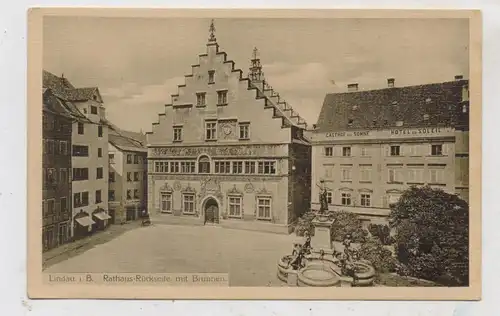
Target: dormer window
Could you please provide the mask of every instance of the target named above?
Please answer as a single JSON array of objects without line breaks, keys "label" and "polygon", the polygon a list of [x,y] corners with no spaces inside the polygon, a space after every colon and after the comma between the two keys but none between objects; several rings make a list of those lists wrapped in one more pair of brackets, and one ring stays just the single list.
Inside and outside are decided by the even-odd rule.
[{"label": "dormer window", "polygon": [[403,126],[403,121],[396,121],[395,125],[396,123],[396,126],[400,127]]},{"label": "dormer window", "polygon": [[91,114],[97,115],[97,107],[96,106],[92,106],[90,107],[91,111]]},{"label": "dormer window", "polygon": [[428,98],[424,101],[428,104],[430,104],[432,100],[430,99],[432,98]]},{"label": "dormer window", "polygon": [[348,125],[350,128],[353,124],[353,119],[349,119],[348,121]]},{"label": "dormer window", "polygon": [[215,75],[215,71],[214,70],[210,70],[208,73],[209,79],[208,78],[208,83],[211,84],[215,83],[214,79]]},{"label": "dormer window", "polygon": [[424,114],[423,117],[424,121],[427,121],[429,119],[429,115],[428,114]]},{"label": "dormer window", "polygon": [[358,108],[357,104],[356,106],[355,104],[352,108],[353,110],[357,110]]},{"label": "dormer window", "polygon": [[393,101],[392,104],[393,106],[397,106],[398,105],[398,101]]},{"label": "dormer window", "polygon": [[93,100],[96,101],[97,101],[97,95],[93,95]]}]

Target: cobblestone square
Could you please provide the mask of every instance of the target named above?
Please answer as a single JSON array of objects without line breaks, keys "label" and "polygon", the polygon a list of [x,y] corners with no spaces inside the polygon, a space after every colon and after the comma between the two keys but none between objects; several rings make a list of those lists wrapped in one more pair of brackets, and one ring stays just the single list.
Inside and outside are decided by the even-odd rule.
[{"label": "cobblestone square", "polygon": [[281,286],[281,282],[276,278],[276,264],[280,256],[291,252],[293,235],[284,235],[229,229],[211,226],[153,225],[148,227],[142,227],[127,232],[106,243],[97,246],[81,254],[50,266],[44,272],[75,272],[104,273],[108,272],[165,273],[229,273],[230,286]]}]

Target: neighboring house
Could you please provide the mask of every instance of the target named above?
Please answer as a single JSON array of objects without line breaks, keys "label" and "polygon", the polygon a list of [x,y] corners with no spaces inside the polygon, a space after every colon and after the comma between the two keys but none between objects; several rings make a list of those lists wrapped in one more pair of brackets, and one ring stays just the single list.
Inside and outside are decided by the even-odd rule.
[{"label": "neighboring house", "polygon": [[219,50],[212,23],[210,30],[210,37],[206,47],[206,53],[199,55],[199,63],[192,66],[192,73],[185,76],[185,84],[178,86],[178,93],[172,96],[171,104],[165,105],[165,113],[159,114],[159,123],[153,123],[152,132],[147,134],[148,156],[148,210],[159,215],[157,220],[168,222],[184,221],[194,224],[212,224],[236,228],[289,233],[292,225],[303,212],[310,207],[310,163],[311,147],[303,135],[306,125],[304,120],[265,82],[260,61],[255,50],[252,58],[249,78],[243,77],[243,72],[235,67],[235,63],[227,58],[227,54]]},{"label": "neighboring house", "polygon": [[108,128],[105,122],[105,109],[98,88],[94,87],[88,88],[76,88],[63,76],[59,77],[49,72],[43,71],[43,87],[51,89],[55,95],[65,100],[66,109],[75,119],[72,125],[71,153],[72,157],[72,216],[71,235],[78,238],[89,234],[98,229],[102,229],[107,226],[107,221],[110,217],[107,213],[108,201],[108,181],[106,176],[108,172]]},{"label": "neighboring house", "polygon": [[110,123],[109,142],[108,146],[109,156],[109,212],[112,223],[121,223],[127,221],[134,220],[140,217],[140,213],[147,208],[147,159],[146,138],[144,134],[121,130]]},{"label": "neighboring house", "polygon": [[42,231],[43,249],[45,251],[65,243],[70,239],[71,215],[72,196],[71,193],[71,180],[70,176],[71,168],[71,137],[73,118],[67,112],[64,105],[65,101],[55,96],[50,89],[43,88],[43,129],[42,136],[43,140],[42,177],[43,181],[42,185],[43,195],[42,207],[43,225]]},{"label": "neighboring house", "polygon": [[367,225],[369,221],[385,223],[390,210],[390,204],[397,202],[404,190],[411,186],[429,185],[451,193],[455,193],[468,200],[468,174],[469,170],[468,155],[469,101],[468,80],[464,80],[461,76],[456,76],[454,81],[396,88],[394,79],[388,79],[388,88],[376,90],[358,91],[358,84],[348,85],[348,92],[331,94],[326,95],[315,129],[308,134],[313,146],[312,208],[319,208],[318,194],[321,188],[326,188],[328,201],[331,210],[343,210],[359,213]]}]

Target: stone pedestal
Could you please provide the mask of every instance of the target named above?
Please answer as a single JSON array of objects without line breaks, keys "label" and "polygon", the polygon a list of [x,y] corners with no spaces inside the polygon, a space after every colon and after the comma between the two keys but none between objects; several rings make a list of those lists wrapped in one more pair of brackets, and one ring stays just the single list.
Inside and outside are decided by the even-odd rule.
[{"label": "stone pedestal", "polygon": [[287,276],[287,285],[292,287],[296,287],[298,282],[298,278],[297,273],[296,271],[292,272],[289,272]]},{"label": "stone pedestal", "polygon": [[314,235],[311,239],[311,245],[315,252],[317,251],[324,250],[325,252],[329,252],[333,250],[333,246],[331,240],[331,232],[333,221],[331,220],[321,221],[316,218],[312,222],[314,229]]}]

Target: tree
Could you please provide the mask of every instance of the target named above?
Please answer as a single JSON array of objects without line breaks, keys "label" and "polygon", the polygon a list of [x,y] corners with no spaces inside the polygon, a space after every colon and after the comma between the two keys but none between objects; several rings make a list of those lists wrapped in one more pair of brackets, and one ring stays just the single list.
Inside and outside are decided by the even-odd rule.
[{"label": "tree", "polygon": [[364,242],[368,234],[368,233],[364,228],[363,230],[362,224],[357,214],[349,212],[341,211],[331,213],[334,220],[331,231],[331,237],[333,241],[343,241],[346,236],[350,235],[352,241],[357,243]]},{"label": "tree", "polygon": [[389,226],[386,225],[370,224],[368,228],[369,231],[372,236],[379,239],[383,245],[389,245],[393,243],[394,241],[390,234],[390,230]]},{"label": "tree", "polygon": [[391,206],[390,221],[391,225],[396,231],[395,242],[397,257],[401,264],[405,265],[408,273],[412,276],[439,282],[448,286],[468,286],[469,270],[468,264],[469,260],[469,208],[467,203],[456,195],[447,193],[440,189],[434,189],[427,186],[422,188],[413,187],[404,192],[399,201]]},{"label": "tree", "polygon": [[396,268],[396,260],[390,250],[384,247],[383,243],[378,239],[373,237],[368,239],[366,242],[362,243],[359,249],[359,256],[363,259],[369,261],[370,263],[375,269],[377,273],[381,273],[394,272]]}]

